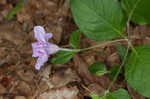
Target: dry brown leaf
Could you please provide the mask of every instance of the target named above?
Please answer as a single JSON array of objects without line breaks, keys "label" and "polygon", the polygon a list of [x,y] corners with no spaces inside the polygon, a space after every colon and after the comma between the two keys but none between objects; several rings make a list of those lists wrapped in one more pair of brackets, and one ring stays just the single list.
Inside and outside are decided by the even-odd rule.
[{"label": "dry brown leaf", "polygon": [[88,70],[88,64],[84,62],[82,58],[78,55],[75,55],[73,58],[73,60],[75,65],[74,69],[75,67],[77,71],[82,78],[84,78],[84,79],[86,83],[91,82],[93,82],[93,79],[91,74]]},{"label": "dry brown leaf", "polygon": [[64,88],[53,90],[51,90],[40,95],[37,99],[78,99],[77,96],[77,95],[79,91],[76,87],[68,88],[64,87]]},{"label": "dry brown leaf", "polygon": [[83,52],[85,53],[81,54],[84,60],[88,65],[89,66],[95,62],[96,61],[95,58],[95,54],[97,54],[92,51],[86,51],[88,52]]},{"label": "dry brown leaf", "polygon": [[7,2],[7,0],[0,0],[0,5],[5,5]]},{"label": "dry brown leaf", "polygon": [[32,90],[30,87],[30,84],[25,83],[24,81],[20,81],[20,82],[17,86],[16,88],[15,86],[15,91],[19,92],[17,93],[22,93],[24,95],[28,96],[33,95]]},{"label": "dry brown leaf", "polygon": [[7,92],[5,87],[4,86],[0,84],[0,94],[3,94]]},{"label": "dry brown leaf", "polygon": [[60,69],[55,73],[54,74],[52,77],[51,79],[50,77],[51,81],[51,82],[54,86],[54,88],[59,88],[64,86],[71,82],[76,82],[74,81],[79,82],[80,82],[80,80],[78,76],[77,76],[75,72],[70,69],[63,68],[65,69],[62,68]]},{"label": "dry brown leaf", "polygon": [[[17,45],[22,45],[24,42],[26,36],[22,33],[21,34],[21,29],[18,27],[21,27],[17,24],[12,22],[12,23],[0,25],[0,39],[5,39],[11,42],[12,43],[16,44]],[[16,26],[18,26],[17,29],[16,28],[15,30]]]},{"label": "dry brown leaf", "polygon": [[51,27],[52,23],[51,26],[50,24],[48,28],[47,26],[47,31],[54,33],[53,34],[53,38],[56,42],[56,44],[60,43],[61,41],[63,30],[62,26],[53,24],[53,27],[52,25]]},{"label": "dry brown leaf", "polygon": [[27,99],[23,96],[16,96],[15,99]]},{"label": "dry brown leaf", "polygon": [[20,70],[16,72],[18,76],[21,80],[25,80],[24,81],[33,83],[34,75],[33,71],[31,70],[27,70],[29,71],[24,72],[24,70]]},{"label": "dry brown leaf", "polygon": [[103,88],[103,87],[96,83],[91,83],[93,84],[88,85],[88,89],[90,89],[90,91],[94,94],[99,94],[97,95],[102,96],[104,91],[106,90]]},{"label": "dry brown leaf", "polygon": [[107,60],[107,65],[111,66],[115,65],[119,65],[120,61],[120,55],[119,57],[118,53],[114,52],[116,53],[113,53],[107,57],[106,62]]}]

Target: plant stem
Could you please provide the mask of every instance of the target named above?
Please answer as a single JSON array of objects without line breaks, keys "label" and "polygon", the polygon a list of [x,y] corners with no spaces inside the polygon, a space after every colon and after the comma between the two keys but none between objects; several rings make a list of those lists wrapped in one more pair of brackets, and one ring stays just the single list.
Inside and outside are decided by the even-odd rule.
[{"label": "plant stem", "polygon": [[113,80],[109,86],[107,90],[109,91],[112,87],[118,76],[121,70],[124,65],[127,58],[127,57],[129,50],[129,44],[128,47],[123,60],[122,65],[121,63],[120,67],[117,72],[114,78],[113,79]]},{"label": "plant stem", "polygon": [[128,42],[128,43],[132,50],[137,56],[138,54],[138,53],[134,47],[131,43],[132,42]]},{"label": "plant stem", "polygon": [[70,49],[64,48],[60,48],[60,50],[65,51],[78,52],[84,51],[96,48],[108,45],[109,44],[121,41],[128,41],[128,39],[118,39],[120,40],[108,41],[102,44],[100,44],[86,48],[80,49]]},{"label": "plant stem", "polygon": [[74,52],[78,52],[80,50],[78,49],[71,49],[65,48],[61,48],[58,50],[67,51]]},{"label": "plant stem", "polygon": [[78,50],[83,51],[90,50],[91,49],[100,47],[105,46],[112,43],[122,41],[127,41],[127,39],[120,39],[118,40],[110,41],[104,42],[106,43],[96,45],[91,47],[80,49]]},{"label": "plant stem", "polygon": [[131,47],[132,50],[137,56],[138,54],[136,50],[132,44],[130,40],[130,20],[135,10],[137,5],[141,0],[138,0],[133,8],[133,9],[130,14],[127,21],[127,37],[124,38],[127,39],[128,45],[127,51],[126,52],[122,63],[114,78],[110,85],[109,86],[107,90],[109,91],[112,87],[118,76],[121,70],[124,65],[129,51],[129,47]]}]

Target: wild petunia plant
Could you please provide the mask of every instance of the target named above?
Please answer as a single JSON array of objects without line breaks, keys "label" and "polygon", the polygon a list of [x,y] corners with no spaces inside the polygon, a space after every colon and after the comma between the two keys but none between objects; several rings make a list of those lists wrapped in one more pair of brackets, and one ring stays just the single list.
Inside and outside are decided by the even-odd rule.
[{"label": "wild petunia plant", "polygon": [[[150,0],[70,0],[70,6],[74,20],[80,30],[73,32],[69,43],[75,49],[68,49],[60,48],[56,45],[48,42],[48,38],[52,38],[52,34],[46,34],[43,28],[38,26],[34,28],[35,33],[35,37],[39,42],[32,44],[33,50],[33,56],[38,58],[37,63],[35,67],[39,70],[42,65],[47,61],[50,54],[56,53],[56,57],[52,57],[51,62],[55,64],[62,64],[68,61],[78,52],[84,51],[103,46],[107,45],[114,42],[118,42],[122,41],[127,42],[128,46],[126,48],[119,46],[120,55],[122,60],[122,64],[116,70],[110,69],[113,71],[107,72],[106,68],[104,63],[100,63],[96,62],[89,67],[89,71],[93,74],[99,75],[99,76],[103,75],[107,73],[112,73],[113,74],[113,78],[112,82],[105,91],[103,96],[99,96],[94,94],[90,95],[92,99],[131,99],[131,98],[127,91],[122,88],[112,92],[111,89],[118,76],[120,73],[123,66],[125,67],[125,77],[127,84],[133,88],[137,92],[145,97],[150,98],[150,75],[150,61],[150,45],[146,45],[135,47],[132,44],[130,38],[130,21],[136,24],[146,24],[150,23]],[[88,37],[93,40],[100,41],[105,41],[103,44],[97,45],[87,48],[79,49],[78,46],[80,42],[80,31]],[[117,37],[123,38],[121,39],[111,40]],[[131,53],[128,51],[131,50]]]},{"label": "wild petunia plant", "polygon": [[34,29],[34,35],[38,42],[34,43],[32,43],[33,54],[32,57],[38,57],[37,62],[35,66],[36,69],[39,70],[40,70],[41,66],[43,66],[45,62],[47,62],[49,57],[50,57],[51,54],[55,54],[55,53],[60,50],[67,51],[71,51],[68,49],[61,48],[56,45],[49,42],[48,41],[49,38],[52,38],[52,33],[46,33],[43,27],[41,26],[35,26]]}]

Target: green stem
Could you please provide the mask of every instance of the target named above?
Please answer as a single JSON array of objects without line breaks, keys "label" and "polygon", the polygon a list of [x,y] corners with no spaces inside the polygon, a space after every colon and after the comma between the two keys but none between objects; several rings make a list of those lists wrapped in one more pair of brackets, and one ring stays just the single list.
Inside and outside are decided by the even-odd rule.
[{"label": "green stem", "polygon": [[72,49],[60,48],[60,50],[67,51],[75,52],[79,52],[88,50],[100,47],[105,46],[109,44],[121,41],[128,41],[128,39],[118,39],[120,40],[108,41],[102,44],[100,44],[86,48],[80,49]]},{"label": "green stem", "polygon": [[125,55],[122,63],[114,78],[110,85],[109,86],[107,90],[109,91],[112,87],[118,76],[121,70],[124,65],[129,51],[129,47],[131,47],[132,50],[137,56],[138,54],[136,50],[132,44],[130,40],[130,23],[129,23],[135,9],[137,5],[140,1],[141,0],[138,0],[133,8],[133,10],[131,12],[127,21],[127,33],[128,33],[127,37],[123,37],[126,39],[127,39],[128,45],[128,47]]},{"label": "green stem", "polygon": [[128,47],[124,57],[122,64],[121,63],[120,67],[117,72],[114,78],[113,79],[113,80],[109,86],[107,90],[109,91],[112,87],[116,80],[121,70],[124,65],[127,58],[127,57],[129,50],[129,45]]},{"label": "green stem", "polygon": [[132,42],[128,42],[128,43],[132,50],[137,56],[138,54],[138,53],[134,47],[131,43]]},{"label": "green stem", "polygon": [[83,51],[90,50],[91,49],[100,47],[105,46],[109,44],[121,41],[127,41],[127,39],[121,39],[117,40],[111,41],[104,42],[106,43],[96,45],[91,47],[80,49],[79,50],[79,51]]}]

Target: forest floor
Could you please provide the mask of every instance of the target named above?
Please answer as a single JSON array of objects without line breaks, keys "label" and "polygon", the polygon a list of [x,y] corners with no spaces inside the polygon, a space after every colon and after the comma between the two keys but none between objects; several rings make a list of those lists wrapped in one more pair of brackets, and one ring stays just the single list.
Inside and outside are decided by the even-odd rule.
[{"label": "forest floor", "polygon": [[[102,95],[103,91],[107,89],[112,80],[108,75],[98,76],[90,74],[88,70],[88,66],[95,62],[104,62],[107,66],[108,71],[112,66],[121,64],[121,61],[119,53],[116,47],[112,45],[94,49],[80,53],[76,54],[71,61],[65,64],[54,65],[49,62],[42,67],[40,71],[35,70],[34,66],[36,62],[36,58],[32,58],[32,49],[31,44],[36,41],[34,37],[33,27],[38,25],[43,26],[46,30],[46,32],[53,32],[53,37],[50,41],[62,47],[72,48],[69,44],[69,38],[72,32],[79,28],[74,23],[69,6],[69,0],[28,0],[22,9],[12,20],[8,20],[7,17],[8,12],[20,1],[18,0],[0,0],[0,99],[92,99],[87,95],[94,93]],[[150,26],[146,25],[140,26],[136,25],[132,25],[131,32],[131,40],[134,45],[143,45],[150,44]],[[113,86],[112,90],[115,90],[119,88],[126,88],[133,99],[147,99],[142,96],[134,92],[133,89],[128,86],[124,78],[124,74],[120,74],[117,80]],[[104,42],[97,42],[89,39],[82,34],[81,39],[80,48],[85,48],[96,44],[100,44]],[[123,42],[120,42],[121,45],[127,45]]]}]

